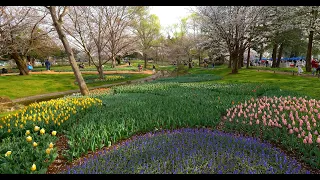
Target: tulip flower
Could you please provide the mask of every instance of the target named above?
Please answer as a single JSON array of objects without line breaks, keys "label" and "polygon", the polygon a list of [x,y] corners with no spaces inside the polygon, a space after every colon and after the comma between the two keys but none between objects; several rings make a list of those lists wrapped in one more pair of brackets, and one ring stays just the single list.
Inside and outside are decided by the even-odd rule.
[{"label": "tulip flower", "polygon": [[33,147],[37,147],[38,144],[35,142],[33,142]]},{"label": "tulip flower", "polygon": [[46,150],[46,154],[48,154],[49,156],[51,149],[52,148],[47,148]]},{"label": "tulip flower", "polygon": [[52,131],[52,136],[56,136],[57,131],[56,133],[56,131]]},{"label": "tulip flower", "polygon": [[30,136],[29,136],[26,138],[27,142],[31,142],[32,141],[32,137]]},{"label": "tulip flower", "polygon": [[34,163],[31,168],[31,171],[35,171],[36,169],[36,165]]},{"label": "tulip flower", "polygon": [[5,154],[5,157],[10,156],[12,152],[11,151],[7,151]]},{"label": "tulip flower", "polygon": [[49,148],[53,148],[53,146],[54,146],[52,142],[49,144]]},{"label": "tulip flower", "polygon": [[307,142],[307,140],[305,139],[303,139],[303,143],[306,144]]},{"label": "tulip flower", "polygon": [[40,131],[40,133],[42,136],[45,132],[45,129],[43,127]]},{"label": "tulip flower", "polygon": [[36,126],[34,127],[34,131],[39,131],[40,129],[40,127]]},{"label": "tulip flower", "polygon": [[293,130],[291,128],[289,131],[289,134],[293,134]]},{"label": "tulip flower", "polygon": [[30,130],[26,130],[26,131],[25,135],[29,135],[30,134]]}]

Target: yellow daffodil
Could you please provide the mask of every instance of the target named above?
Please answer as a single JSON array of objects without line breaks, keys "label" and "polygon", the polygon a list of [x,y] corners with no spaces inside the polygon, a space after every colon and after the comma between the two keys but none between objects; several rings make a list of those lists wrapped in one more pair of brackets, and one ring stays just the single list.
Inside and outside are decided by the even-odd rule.
[{"label": "yellow daffodil", "polygon": [[36,126],[34,127],[34,131],[39,131],[40,129],[40,127]]},{"label": "yellow daffodil", "polygon": [[26,130],[26,131],[25,135],[29,135],[30,134],[30,130]]},{"label": "yellow daffodil", "polygon": [[48,154],[49,156],[51,149],[52,148],[47,148],[46,150],[46,154]]},{"label": "yellow daffodil", "polygon": [[7,151],[5,154],[5,157],[10,156],[12,152],[11,151]]},{"label": "yellow daffodil", "polygon": [[36,165],[34,163],[31,168],[31,171],[35,171],[36,169]]},{"label": "yellow daffodil", "polygon": [[53,148],[53,146],[54,146],[52,142],[50,142],[49,147],[49,148]]},{"label": "yellow daffodil", "polygon": [[42,136],[45,132],[45,129],[43,127],[40,131],[40,133]]},{"label": "yellow daffodil", "polygon": [[52,131],[52,136],[56,136],[57,131],[56,133],[56,131]]},{"label": "yellow daffodil", "polygon": [[31,142],[32,141],[32,137],[30,136],[29,136],[25,139],[29,142]]},{"label": "yellow daffodil", "polygon": [[37,147],[39,145],[35,142],[33,142],[33,147]]}]

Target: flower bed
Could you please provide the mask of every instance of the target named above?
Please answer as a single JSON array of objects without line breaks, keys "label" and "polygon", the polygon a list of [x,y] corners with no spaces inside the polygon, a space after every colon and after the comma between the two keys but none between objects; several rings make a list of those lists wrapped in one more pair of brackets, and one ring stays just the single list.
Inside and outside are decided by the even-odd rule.
[{"label": "flower bed", "polygon": [[142,136],[138,136],[129,141],[124,142],[115,148],[108,150],[102,151],[98,154],[83,160],[81,164],[67,169],[67,170],[61,173],[78,174],[202,174],[206,173],[215,174],[286,174],[291,174],[310,173],[303,169],[297,161],[287,156],[278,149],[273,147],[269,144],[259,142],[256,138],[234,137],[233,135],[207,129],[195,129],[187,128],[178,130],[166,131],[161,131],[153,133],[148,133]]}]

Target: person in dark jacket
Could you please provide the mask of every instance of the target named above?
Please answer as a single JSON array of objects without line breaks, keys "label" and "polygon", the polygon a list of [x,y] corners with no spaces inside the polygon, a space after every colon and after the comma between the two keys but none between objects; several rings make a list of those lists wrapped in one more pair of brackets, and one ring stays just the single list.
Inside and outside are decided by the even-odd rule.
[{"label": "person in dark jacket", "polygon": [[50,70],[51,63],[50,63],[48,59],[45,61],[46,70]]}]

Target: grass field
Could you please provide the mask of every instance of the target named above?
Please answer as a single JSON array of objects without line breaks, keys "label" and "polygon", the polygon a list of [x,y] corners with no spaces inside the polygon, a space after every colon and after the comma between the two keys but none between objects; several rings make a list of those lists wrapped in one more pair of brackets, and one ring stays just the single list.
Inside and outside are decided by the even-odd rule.
[{"label": "grass field", "polygon": [[[41,94],[64,91],[78,89],[79,87],[75,83],[75,78],[73,74],[46,74],[48,75],[42,74],[32,74],[34,75],[24,76],[15,75],[9,76],[0,76],[0,82],[1,86],[0,91],[1,96],[7,96],[12,99],[36,95]],[[87,84],[88,87],[92,87],[99,86],[104,84],[108,84],[120,82],[142,78],[151,76],[147,74],[131,74],[126,76],[127,78],[111,81],[96,82]],[[84,74],[83,76],[85,80],[87,77],[92,77],[92,75],[88,75]],[[117,74],[120,75],[122,74]]]},{"label": "grass field", "polygon": [[246,83],[250,82],[259,83],[264,83],[272,85],[278,85],[281,89],[286,90],[290,90],[302,93],[320,99],[320,79],[316,77],[305,77],[288,74],[282,74],[270,72],[257,71],[256,69],[248,69],[244,68],[240,69],[238,74],[230,74],[231,70],[225,67],[227,66],[219,66],[214,69],[193,68],[190,72],[199,74],[202,73],[212,73],[223,77],[222,80],[216,82],[223,83]]}]

